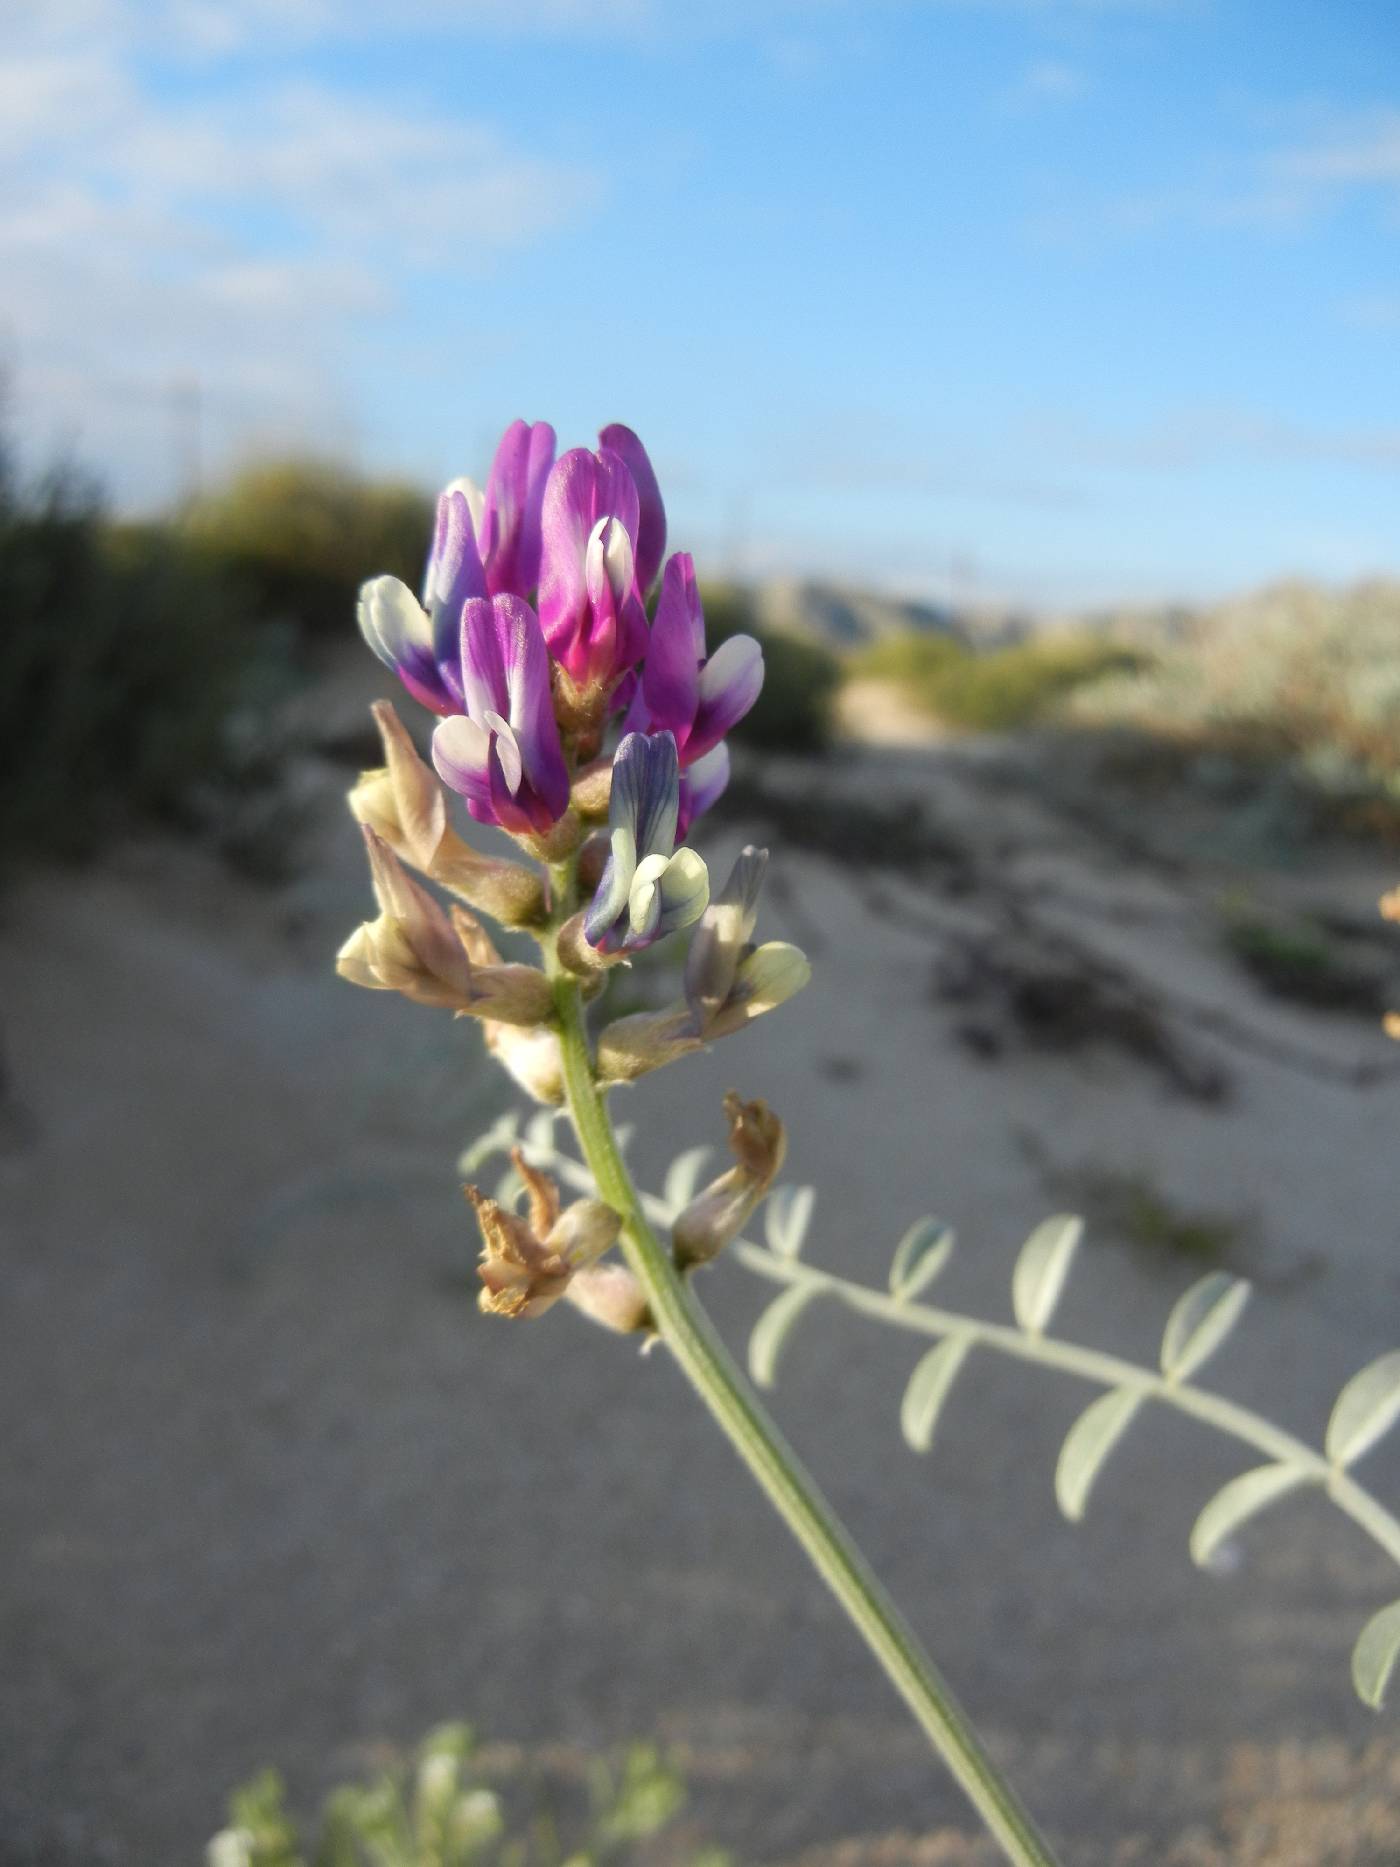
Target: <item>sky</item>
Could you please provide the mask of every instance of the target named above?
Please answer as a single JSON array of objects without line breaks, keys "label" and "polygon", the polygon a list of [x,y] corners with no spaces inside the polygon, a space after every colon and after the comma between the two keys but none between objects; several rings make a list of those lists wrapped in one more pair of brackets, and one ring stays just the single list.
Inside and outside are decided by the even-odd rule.
[{"label": "sky", "polygon": [[704,574],[815,575],[918,597],[1059,607],[1222,595],[1286,574],[1341,580],[1400,571],[1400,2],[1362,0],[396,0],[0,0],[0,351],[12,427],[28,461],[67,456],[94,468],[121,510],[160,510],[261,452],[305,451],[429,484],[486,469],[495,435],[515,416],[553,421],[564,445],[586,444],[610,420],[637,428],[660,468],[676,545],[694,549]]}]

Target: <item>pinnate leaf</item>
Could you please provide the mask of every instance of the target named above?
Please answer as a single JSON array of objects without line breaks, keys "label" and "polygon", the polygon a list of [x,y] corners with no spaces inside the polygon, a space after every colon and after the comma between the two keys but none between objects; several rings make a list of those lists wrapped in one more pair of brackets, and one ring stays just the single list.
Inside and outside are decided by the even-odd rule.
[{"label": "pinnate leaf", "polygon": [[939,1414],[956,1376],[971,1347],[971,1341],[965,1336],[949,1336],[927,1351],[916,1366],[907,1385],[901,1408],[900,1421],[903,1436],[913,1451],[923,1453],[930,1449]]},{"label": "pinnate leaf", "polygon": [[796,1260],[801,1253],[814,1209],[816,1196],[814,1187],[784,1185],[777,1188],[770,1194],[765,1209],[765,1237],[770,1248],[776,1255],[789,1261]]},{"label": "pinnate leaf", "polygon": [[751,1377],[758,1388],[769,1389],[774,1385],[779,1358],[789,1335],[798,1318],[820,1292],[814,1285],[804,1283],[794,1285],[782,1292],[759,1316],[750,1338],[748,1350],[748,1364]]},{"label": "pinnate leaf", "polygon": [[663,1201],[672,1212],[677,1214],[690,1203],[697,1189],[701,1173],[712,1152],[710,1147],[702,1145],[685,1150],[672,1161],[665,1176],[662,1194]]},{"label": "pinnate leaf", "polygon": [[1225,1485],[1202,1510],[1191,1532],[1190,1551],[1193,1561],[1206,1568],[1228,1538],[1254,1516],[1314,1476],[1306,1467],[1288,1462],[1273,1462],[1248,1471]]},{"label": "pinnate leaf", "polygon": [[1063,1513],[1071,1521],[1080,1522],[1097,1475],[1132,1420],[1141,1403],[1142,1395],[1125,1389],[1114,1389],[1096,1398],[1076,1420],[1066,1436],[1058,1460],[1055,1476],[1056,1498]]},{"label": "pinnate leaf", "polygon": [[1400,1417],[1400,1349],[1384,1354],[1357,1373],[1343,1388],[1333,1409],[1326,1434],[1326,1449],[1329,1459],[1343,1467],[1351,1464],[1371,1448]]},{"label": "pinnate leaf", "polygon": [[910,1302],[931,1284],[946,1264],[954,1247],[955,1236],[951,1228],[935,1218],[925,1217],[915,1222],[906,1232],[896,1247],[889,1274],[889,1288],[895,1299]]},{"label": "pinnate leaf", "polygon": [[1233,1328],[1249,1299],[1251,1288],[1248,1282],[1223,1272],[1211,1272],[1192,1285],[1175,1304],[1164,1331],[1160,1360],[1162,1371],[1170,1380],[1187,1380],[1218,1349]]},{"label": "pinnate leaf", "polygon": [[1373,1616],[1363,1629],[1353,1649],[1352,1662],[1352,1677],[1357,1694],[1365,1704],[1377,1710],[1382,1709],[1390,1679],[1400,1655],[1400,1600]]},{"label": "pinnate leaf", "polygon": [[1020,1327],[1031,1333],[1039,1333],[1049,1324],[1082,1234],[1082,1221],[1073,1215],[1058,1215],[1047,1219],[1037,1226],[1023,1245],[1014,1270],[1012,1290],[1014,1314]]}]

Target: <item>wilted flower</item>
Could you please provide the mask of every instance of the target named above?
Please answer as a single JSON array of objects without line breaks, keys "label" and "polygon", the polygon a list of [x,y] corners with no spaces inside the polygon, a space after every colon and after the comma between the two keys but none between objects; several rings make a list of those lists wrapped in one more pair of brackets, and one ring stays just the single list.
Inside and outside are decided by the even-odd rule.
[{"label": "wilted flower", "polygon": [[549,659],[536,615],[521,597],[501,594],[490,600],[471,599],[464,605],[461,630],[461,668],[465,711],[442,721],[433,733],[433,761],[444,782],[465,797],[472,817],[519,834],[544,833],[568,810],[569,782],[551,701]]},{"label": "wilted flower", "polygon": [[684,836],[691,821],[709,807],[723,790],[729,775],[728,753],[720,742],[756,701],[765,677],[762,650],[756,638],[741,634],[728,638],[707,660],[703,614],[691,554],[678,552],[668,559],[641,678],[624,723],[627,730],[673,733],[684,777],[680,831]]},{"label": "wilted flower", "polygon": [[606,698],[622,676],[647,652],[648,632],[638,581],[637,543],[640,525],[639,489],[623,455],[606,446],[596,453],[574,448],[560,457],[550,472],[544,495],[539,603],[540,620],[551,652],[579,695]]},{"label": "wilted flower", "polygon": [[358,928],[337,956],[337,971],[351,982],[373,989],[396,990],[416,1002],[519,1025],[536,1026],[552,1014],[552,996],[548,982],[538,970],[524,965],[474,966],[459,931],[436,900],[410,877],[386,842],[367,826],[364,831],[379,918]]},{"label": "wilted flower", "polygon": [[682,1270],[710,1261],[736,1235],[767,1192],[782,1166],[787,1149],[783,1122],[761,1101],[746,1103],[732,1090],[724,1098],[724,1112],[729,1125],[729,1144],[737,1163],[694,1197],[672,1224],[673,1253],[677,1264]]},{"label": "wilted flower", "polygon": [[580,1200],[561,1213],[557,1186],[545,1175],[530,1167],[518,1148],[511,1155],[529,1196],[530,1215],[525,1220],[472,1186],[465,1188],[480,1224],[483,1246],[479,1275],[484,1286],[478,1302],[485,1312],[523,1318],[542,1314],[563,1295],[575,1273],[594,1262],[614,1244],[622,1223],[617,1213],[596,1199]]},{"label": "wilted flower", "polygon": [[441,781],[423,761],[390,702],[378,700],[371,709],[384,744],[385,768],[365,773],[349,794],[349,808],[358,821],[375,831],[399,857],[507,926],[527,926],[540,920],[544,906],[544,887],[538,872],[510,860],[482,855],[465,842],[449,825]]},{"label": "wilted flower", "polygon": [[[484,1017],[480,1021],[485,1047],[524,1091],[541,1104],[559,1106],[565,1099],[563,1064],[558,1032],[551,1022],[525,1026]],[[503,961],[488,932],[476,918],[460,910],[453,915],[453,924],[474,967],[480,972],[503,966]]]},{"label": "wilted flower", "polygon": [[705,862],[690,849],[675,847],[679,808],[679,769],[675,740],[669,732],[651,736],[632,733],[623,739],[614,758],[609,811],[610,852],[598,888],[583,920],[586,941],[604,953],[634,952],[697,920],[710,897]]}]

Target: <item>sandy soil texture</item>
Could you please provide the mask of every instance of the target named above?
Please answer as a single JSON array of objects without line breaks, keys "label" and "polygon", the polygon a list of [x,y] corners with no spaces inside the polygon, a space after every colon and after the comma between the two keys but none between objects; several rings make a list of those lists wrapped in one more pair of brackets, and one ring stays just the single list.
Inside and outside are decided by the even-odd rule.
[{"label": "sandy soil texture", "polygon": [[[3,907],[0,1443],[0,1861],[8,1867],[153,1867],[197,1860],[231,1783],[275,1760],[303,1804],[381,1744],[464,1714],[504,1740],[548,1742],[562,1758],[635,1734],[658,1734],[681,1750],[694,1787],[693,1827],[749,1863],[918,1867],[993,1859],[886,1689],[661,1354],[644,1359],[568,1314],[511,1327],[473,1310],[473,1241],[452,1162],[507,1098],[466,1025],[337,983],[329,957],[369,900],[355,835],[338,802],[344,770],[308,766],[314,817],[295,879],[277,890],[240,883],[198,852],[159,844],[116,850],[96,871],[30,882]],[[903,1226],[934,1209],[961,1234],[945,1297],[1003,1317],[1016,1245],[1045,1211],[1083,1205],[1091,1228],[1057,1326],[1150,1359],[1169,1303],[1211,1257],[1256,1279],[1258,1296],[1214,1378],[1314,1438],[1344,1377],[1400,1338],[1399,1055],[1367,1018],[1284,1003],[1247,976],[1219,938],[1221,894],[1245,887],[1291,907],[1324,904],[1364,929],[1388,874],[1381,858],[1333,855],[1285,875],[1244,873],[1175,835],[1169,857],[1062,806],[1040,757],[954,746],[851,752],[822,774],[774,771],[707,843],[717,868],[745,835],[782,825],[763,927],[809,946],[816,979],[804,1002],[626,1097],[644,1177],[692,1142],[719,1139],[722,1090],[766,1095],[791,1124],[790,1176],[821,1188],[810,1255],[876,1281]],[[1347,1654],[1364,1618],[1400,1591],[1381,1556],[1313,1495],[1256,1524],[1231,1575],[1202,1577],[1185,1553],[1194,1512],[1248,1456],[1174,1419],[1140,1421],[1075,1529],[1057,1517],[1050,1480],[1060,1439],[1086,1397],[1071,1381],[980,1357],[969,1363],[927,1460],[903,1449],[897,1405],[919,1345],[818,1307],[788,1351],[774,1407],[1076,1867],[1377,1867],[1400,1860],[1400,1735],[1352,1699]],[[791,799],[879,806],[884,833],[792,841]],[[738,1344],[769,1292],[726,1264],[704,1286],[726,1335]],[[1363,1469],[1382,1497],[1400,1496],[1400,1448],[1381,1448]],[[1205,1239],[1142,1220],[1144,1210],[1206,1217]]]}]

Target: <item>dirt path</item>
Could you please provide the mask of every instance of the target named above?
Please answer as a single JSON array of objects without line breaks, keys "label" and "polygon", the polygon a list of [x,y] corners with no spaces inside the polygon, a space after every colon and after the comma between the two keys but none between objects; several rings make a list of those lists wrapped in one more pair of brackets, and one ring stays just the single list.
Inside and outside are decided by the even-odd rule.
[{"label": "dirt path", "polygon": [[[0,1165],[3,1230],[0,1858],[5,1867],[138,1867],[196,1861],[232,1781],[276,1760],[305,1799],[377,1745],[464,1713],[498,1736],[580,1748],[656,1731],[687,1752],[699,1826],[744,1861],[844,1867],[983,1860],[962,1808],[672,1372],[564,1315],[516,1330],[470,1308],[472,1244],[451,1162],[502,1101],[467,1028],[334,981],[328,958],[367,901],[357,846],[324,772],[325,807],[305,871],[282,892],[252,891],[187,849],[127,850],[95,874],[35,882],[8,905],[0,930],[9,1100]],[[822,1188],[811,1255],[876,1280],[903,1225],[934,1208],[960,1229],[946,1296],[1003,1316],[1014,1248],[1034,1221],[1081,1189],[1100,1213],[1061,1314],[1066,1331],[1150,1357],[1169,1301],[1201,1265],[1139,1236],[1119,1178],[1151,1189],[1166,1209],[1220,1219],[1215,1249],[1262,1286],[1219,1383],[1314,1436],[1343,1377],[1400,1337],[1395,1055],[1365,1021],[1285,1007],[1243,978],[1208,911],[1221,874],[1133,865],[1027,788],[991,782],[972,751],[851,757],[841,787],[859,800],[925,800],[968,857],[961,873],[911,859],[883,869],[781,848],[764,926],[812,945],[817,978],[804,1004],[633,1093],[642,1169],[718,1132],[722,1089],[765,1094],[792,1125],[792,1174]],[[1058,1520],[1050,1487],[1057,1444],[1085,1397],[1070,1384],[986,1360],[969,1365],[929,1461],[905,1453],[895,1419],[914,1350],[846,1317],[818,1309],[790,1350],[775,1407],[1077,1867],[1377,1867],[1400,1857],[1400,1737],[1353,1702],[1346,1659],[1360,1622],[1400,1590],[1380,1558],[1314,1497],[1287,1504],[1248,1538],[1239,1572],[1208,1580],[1189,1565],[1185,1539],[1199,1504],[1246,1460],[1173,1421],[1144,1421],[1105,1476],[1084,1527]],[[1114,1019],[1068,1036],[1025,1022],[1001,978],[1050,932],[1152,1005],[1165,1051]],[[727,1335],[738,1343],[766,1294],[730,1265],[705,1286]],[[1310,884],[1354,904],[1389,878],[1354,864]],[[1383,1449],[1366,1470],[1384,1496],[1400,1496],[1400,1457]],[[707,848],[719,868],[744,826],[727,824]]]}]

